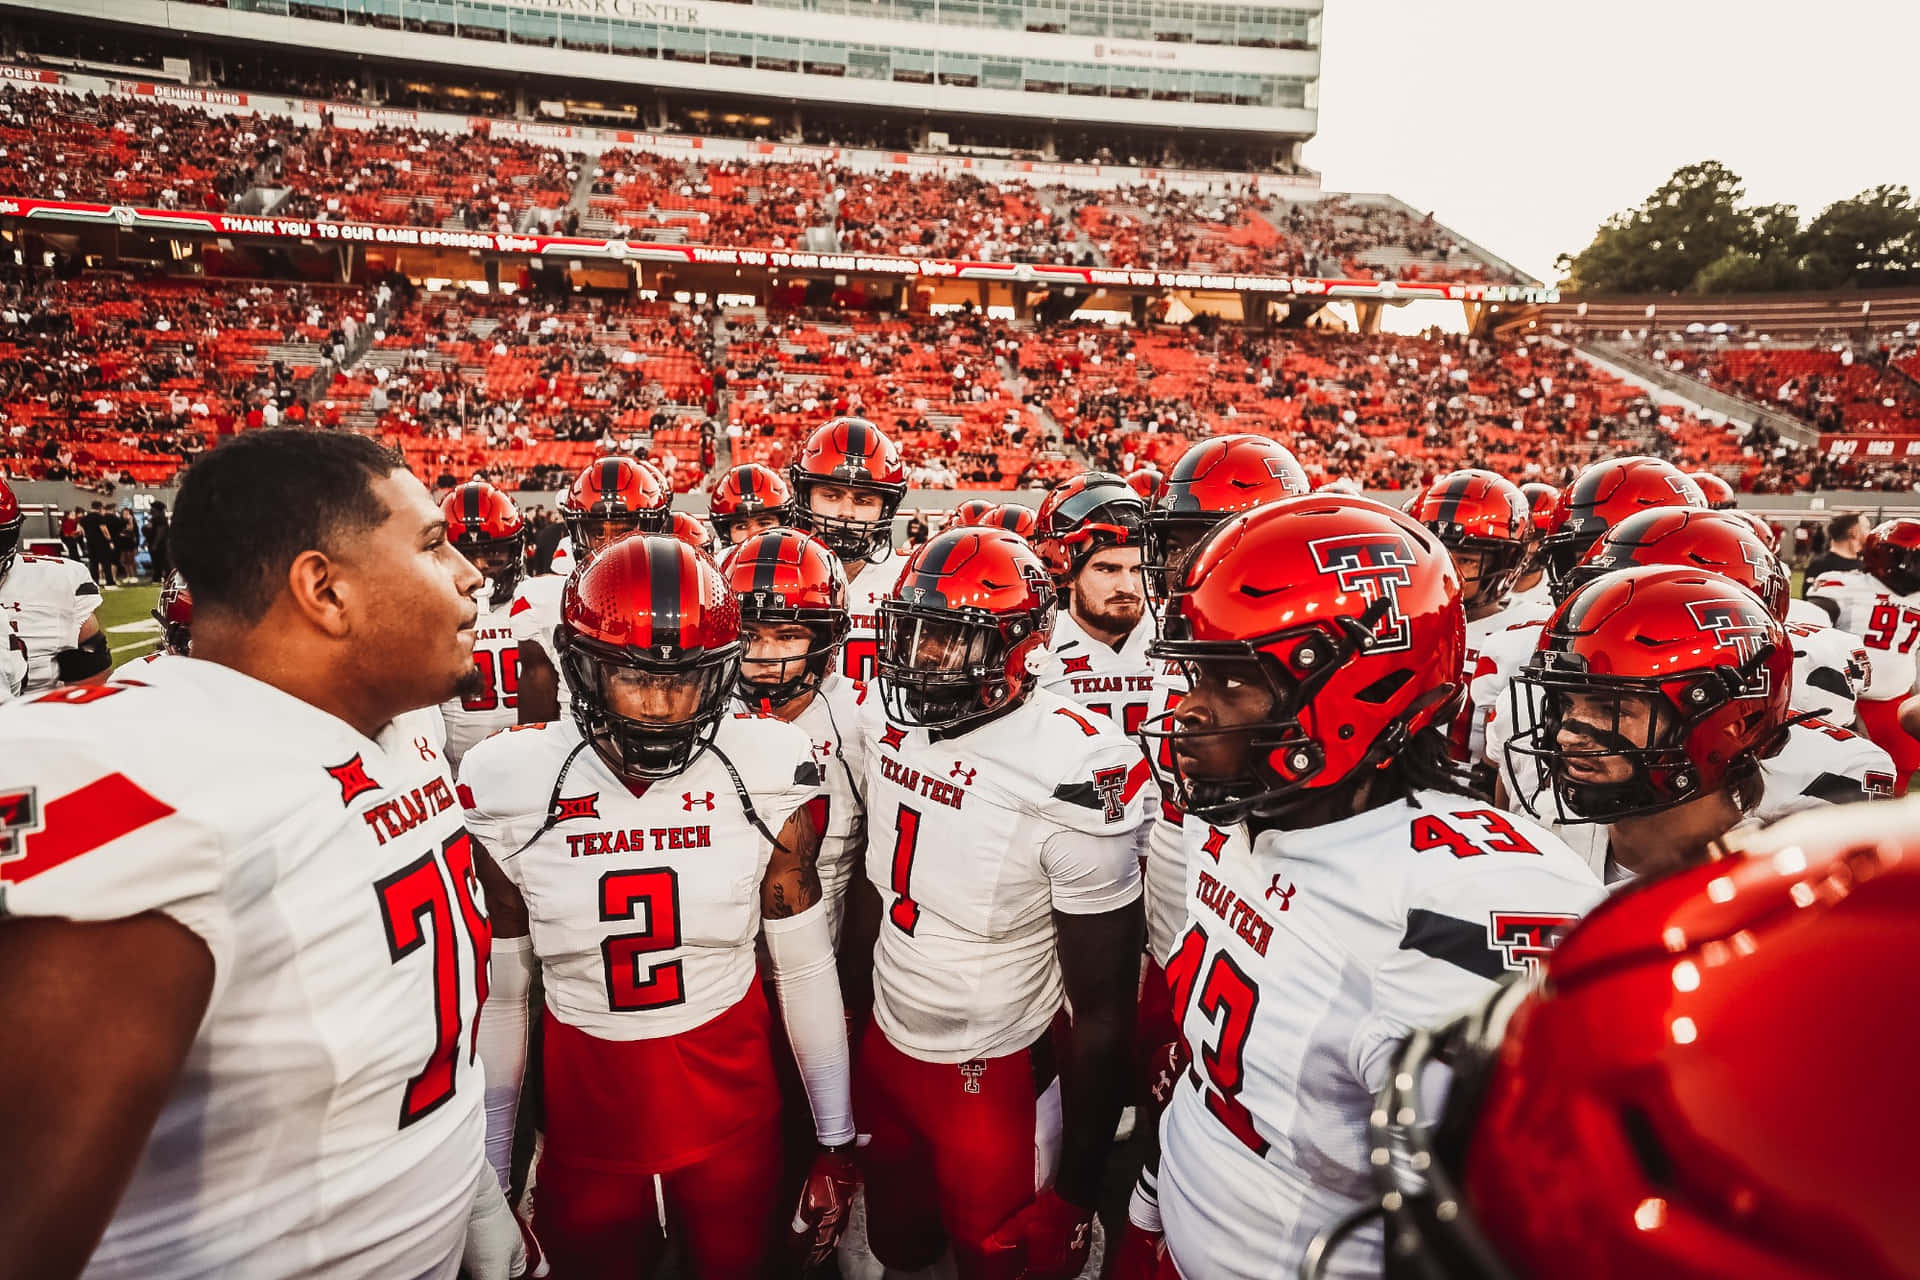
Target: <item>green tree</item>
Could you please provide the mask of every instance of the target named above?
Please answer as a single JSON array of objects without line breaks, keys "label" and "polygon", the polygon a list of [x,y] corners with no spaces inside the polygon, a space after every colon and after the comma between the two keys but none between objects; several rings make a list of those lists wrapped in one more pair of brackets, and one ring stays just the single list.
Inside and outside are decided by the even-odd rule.
[{"label": "green tree", "polygon": [[1578,254],[1562,257],[1559,263],[1567,278],[1562,287],[1585,293],[1676,292],[1689,289],[1700,274],[1732,253],[1763,256],[1780,248],[1777,236],[1798,229],[1792,209],[1779,206],[1743,209],[1744,185],[1739,176],[1717,161],[1703,161],[1680,168],[1636,208],[1614,215],[1599,229],[1592,243]]},{"label": "green tree", "polygon": [[1882,185],[1829,205],[1798,236],[1798,249],[1813,287],[1824,288],[1892,286],[1920,282],[1920,210],[1906,186]]}]

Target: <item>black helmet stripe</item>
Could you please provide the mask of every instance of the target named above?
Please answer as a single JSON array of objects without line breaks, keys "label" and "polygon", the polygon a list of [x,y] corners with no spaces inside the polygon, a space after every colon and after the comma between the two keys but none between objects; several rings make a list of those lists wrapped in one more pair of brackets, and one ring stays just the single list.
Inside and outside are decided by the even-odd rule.
[{"label": "black helmet stripe", "polygon": [[481,490],[479,485],[470,483],[462,487],[463,522],[469,526],[468,533],[477,532],[471,527],[478,524],[481,518]]},{"label": "black helmet stripe", "polygon": [[600,500],[604,502],[610,501],[618,489],[621,460],[610,458],[602,460],[600,467],[599,487],[602,495]]},{"label": "black helmet stripe", "polygon": [[752,468],[744,468],[737,473],[737,488],[741,499],[743,503],[750,499],[758,496],[759,483],[757,474]]},{"label": "black helmet stripe", "polygon": [[1472,477],[1460,475],[1450,477],[1442,495],[1442,503],[1435,522],[1446,527],[1455,523],[1458,509],[1472,482]]},{"label": "black helmet stripe", "polygon": [[680,646],[682,619],[682,560],[679,541],[668,538],[648,536],[649,599],[652,624],[651,644]]},{"label": "black helmet stripe", "polygon": [[783,531],[761,538],[757,551],[752,589],[756,592],[770,592],[774,588],[780,567],[787,562],[790,551],[798,545],[799,535]]}]

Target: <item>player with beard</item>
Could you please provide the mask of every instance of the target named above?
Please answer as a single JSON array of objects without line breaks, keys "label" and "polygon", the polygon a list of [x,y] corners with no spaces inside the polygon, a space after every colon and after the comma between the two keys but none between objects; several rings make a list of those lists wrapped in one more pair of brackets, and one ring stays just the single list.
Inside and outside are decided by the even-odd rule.
[{"label": "player with beard", "polygon": [[476,677],[470,690],[441,706],[447,729],[447,756],[450,769],[456,771],[466,751],[491,733],[516,723],[520,668],[511,615],[517,589],[524,575],[526,546],[525,524],[510,498],[487,482],[476,481],[457,486],[442,503],[450,541],[487,576],[487,591],[476,626],[474,654]]},{"label": "player with beard", "polygon": [[572,574],[608,545],[636,531],[663,533],[671,531],[671,493],[655,469],[625,456],[598,458],[581,471],[560,503],[560,514],[568,529],[566,558],[556,554],[553,573],[527,578],[517,587],[509,613],[520,664],[517,717],[520,724],[547,723],[558,719],[569,702],[569,691],[561,679],[551,648],[560,618],[560,597]]},{"label": "player with beard", "polygon": [[873,676],[879,601],[889,593],[901,571],[901,560],[893,551],[893,520],[907,489],[905,469],[897,449],[872,422],[844,416],[815,429],[788,473],[795,498],[794,525],[817,536],[841,561],[848,580],[849,631],[842,647],[842,672],[849,679],[862,682]]},{"label": "player with beard", "polygon": [[1752,593],[1726,577],[1696,568],[1651,566],[1606,573],[1575,589],[1544,629],[1539,650],[1514,679],[1515,722],[1525,727],[1504,748],[1528,810],[1561,824],[1595,823],[1605,837],[1603,877],[1609,884],[1666,873],[1707,859],[1710,847],[1755,811],[1763,795],[1762,758],[1777,748],[1788,722],[1793,653],[1782,625]]},{"label": "player with beard", "polygon": [[180,490],[170,545],[195,594],[191,657],[163,656],[122,681],[57,691],[0,712],[0,1008],[10,1047],[0,1058],[0,1144],[28,1177],[0,1205],[0,1277],[201,1277],[211,1275],[348,1278],[507,1276],[520,1236],[483,1154],[482,1076],[471,1043],[487,980],[491,931],[458,805],[437,748],[415,725],[472,678],[473,598],[484,580],[446,538],[443,514],[398,455],[355,433],[260,430],[244,432],[193,463]]},{"label": "player with beard", "polygon": [[711,496],[709,516],[718,550],[722,553],[753,535],[788,525],[791,520],[793,494],[787,479],[771,468],[759,463],[746,463],[732,467],[715,487]]},{"label": "player with beard", "polygon": [[[1454,791],[1443,730],[1460,698],[1465,625],[1459,581],[1444,546],[1406,515],[1361,497],[1316,494],[1265,505],[1219,526],[1172,577],[1157,655],[1182,664],[1190,686],[1169,726],[1148,733],[1171,741],[1176,789],[1195,839],[1189,862],[1190,918],[1166,969],[1190,1058],[1161,1124],[1162,1162],[1138,1187],[1117,1274],[1259,1279],[1293,1274],[1318,1227],[1360,1206],[1369,1180],[1365,1125],[1399,1039],[1488,993],[1521,954],[1537,954],[1603,894],[1576,855],[1535,825]],[[1383,1236],[1363,1230],[1337,1275],[1379,1277]],[[1151,1234],[1156,1192],[1166,1258]]]},{"label": "player with beard", "polygon": [[1900,1094],[1920,1043],[1920,934],[1911,926],[1920,896],[1919,806],[1911,802],[1800,816],[1758,832],[1738,832],[1714,861],[1599,906],[1544,961],[1544,982],[1511,981],[1475,1008],[1416,1032],[1397,1048],[1367,1124],[1374,1194],[1368,1207],[1324,1234],[1304,1276],[1318,1280],[1344,1251],[1337,1241],[1363,1218],[1382,1218],[1395,1247],[1389,1273],[1404,1280],[1754,1280],[1912,1280],[1920,1254],[1920,1222],[1902,1188],[1909,1173],[1902,1144],[1891,1141],[1885,1099]]},{"label": "player with beard", "polygon": [[102,601],[101,591],[85,567],[75,560],[22,552],[25,516],[9,484],[0,476],[0,645],[17,656],[0,660],[0,670],[24,657],[27,669],[20,691],[29,694],[67,683],[98,682],[112,669],[112,661],[105,635],[94,615]]}]

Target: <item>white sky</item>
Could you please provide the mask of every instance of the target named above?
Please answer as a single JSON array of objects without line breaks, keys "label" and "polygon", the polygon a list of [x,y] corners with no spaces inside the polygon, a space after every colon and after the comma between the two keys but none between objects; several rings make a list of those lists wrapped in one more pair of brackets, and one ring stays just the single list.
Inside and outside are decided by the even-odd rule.
[{"label": "white sky", "polygon": [[1920,45],[1920,3],[1915,0],[1748,0],[1326,0],[1318,136],[1303,153],[1329,190],[1389,191],[1552,285],[1555,255],[1584,248],[1605,216],[1638,203],[1681,164],[1716,158],[1745,179],[1749,203],[1794,203],[1805,220],[1831,202],[1885,181],[1920,190],[1920,152],[1913,53]]}]

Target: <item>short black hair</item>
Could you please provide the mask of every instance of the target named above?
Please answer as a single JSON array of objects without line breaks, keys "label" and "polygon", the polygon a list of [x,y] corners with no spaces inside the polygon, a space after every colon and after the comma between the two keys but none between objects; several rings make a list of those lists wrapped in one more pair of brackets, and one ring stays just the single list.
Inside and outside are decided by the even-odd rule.
[{"label": "short black hair", "polygon": [[1863,512],[1852,512],[1834,516],[1829,520],[1827,528],[1829,543],[1851,537],[1857,523],[1867,518]]},{"label": "short black hair", "polygon": [[292,561],[306,551],[331,549],[339,538],[379,526],[388,516],[385,503],[373,492],[373,483],[406,466],[403,457],[375,440],[349,432],[292,428],[245,431],[200,457],[186,472],[175,502],[170,534],[171,556],[188,584],[197,611],[227,612],[254,623],[264,616],[278,596]]}]

